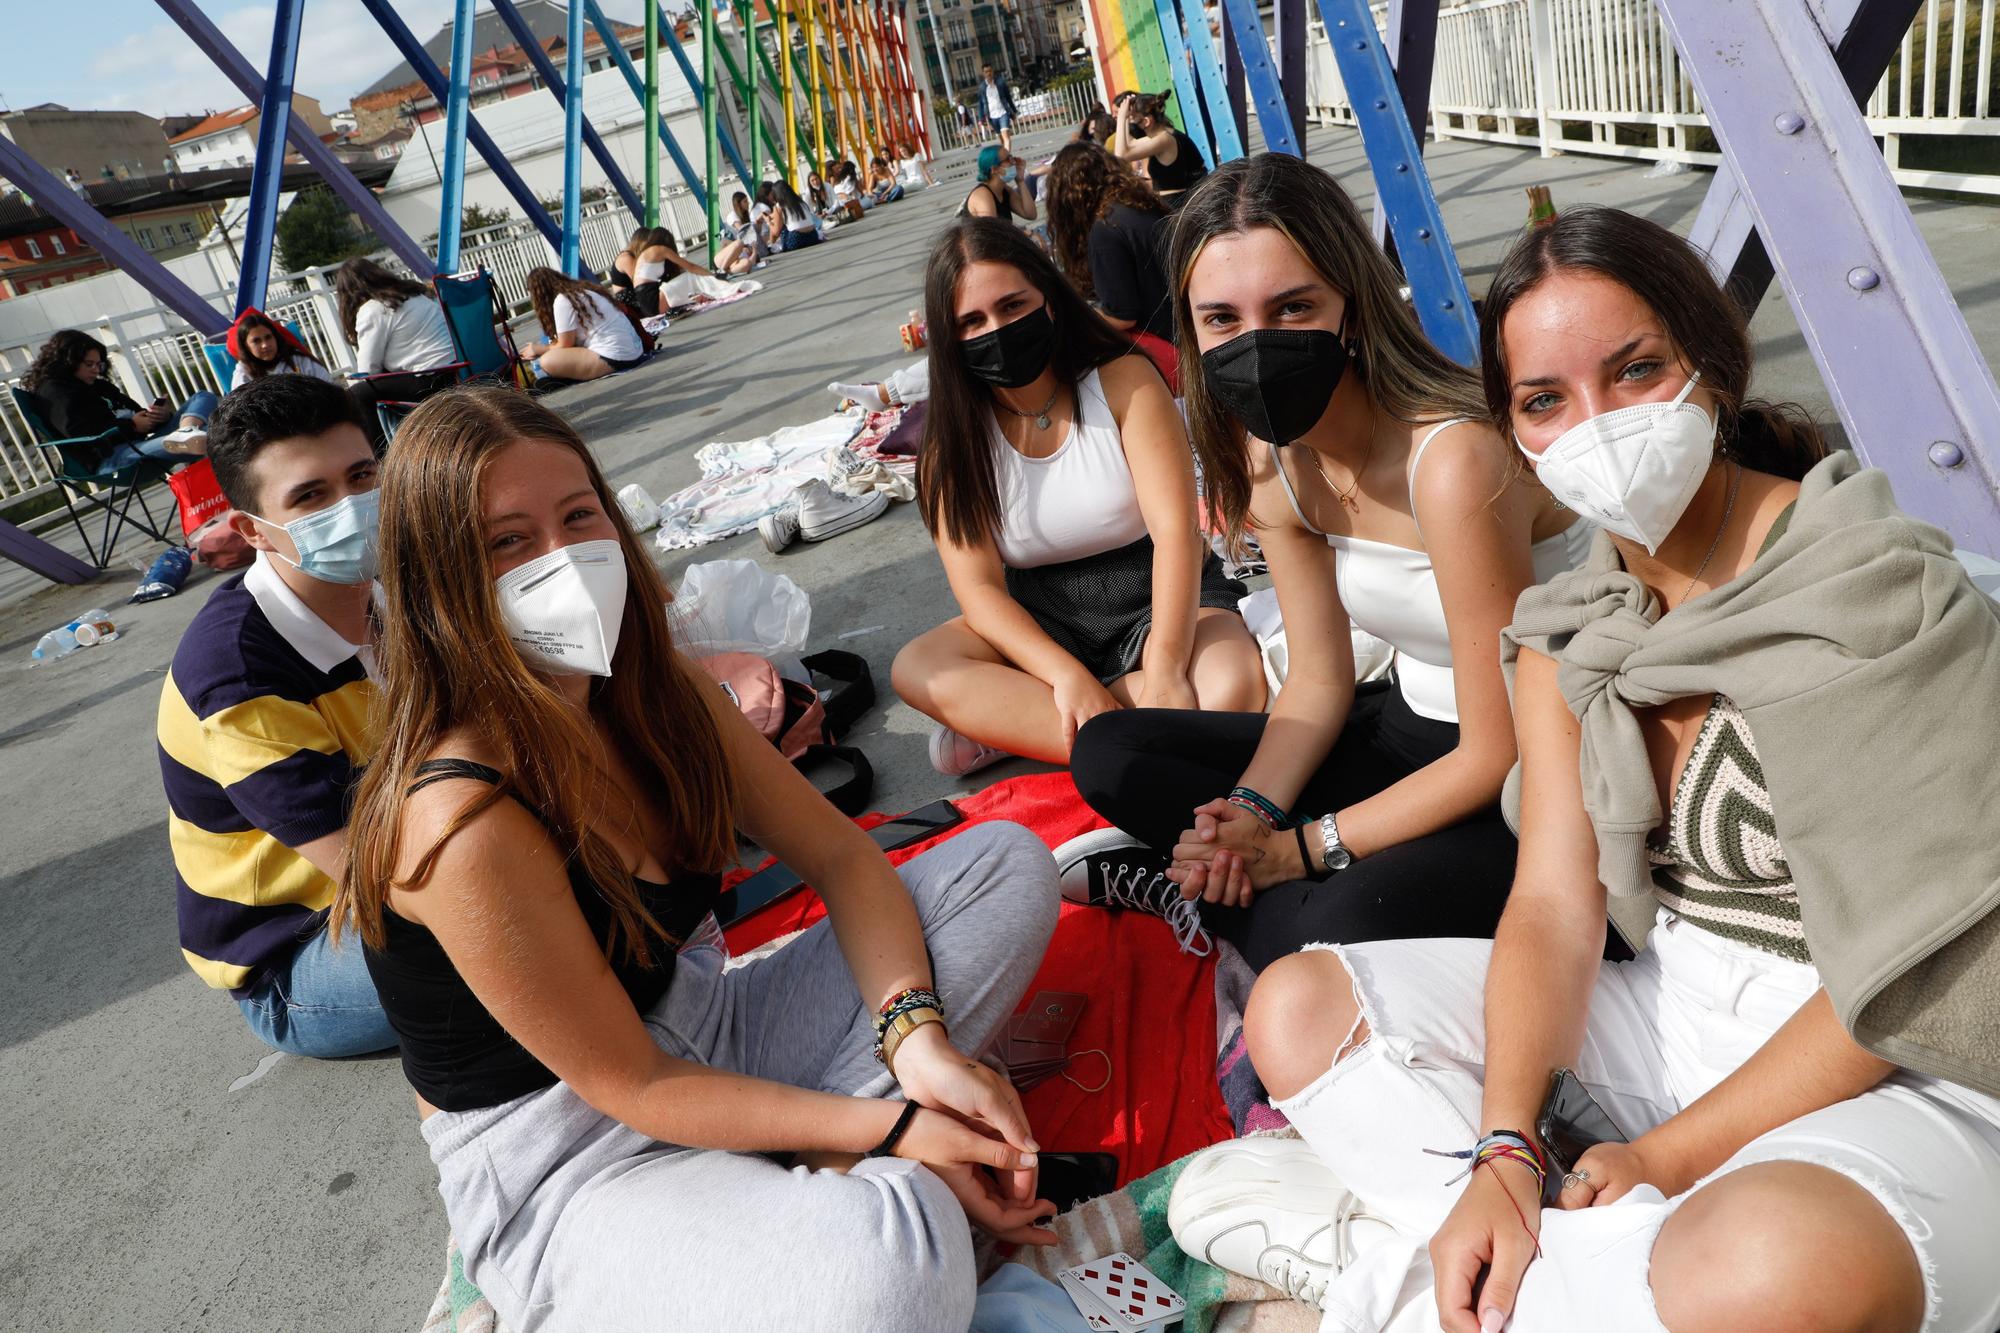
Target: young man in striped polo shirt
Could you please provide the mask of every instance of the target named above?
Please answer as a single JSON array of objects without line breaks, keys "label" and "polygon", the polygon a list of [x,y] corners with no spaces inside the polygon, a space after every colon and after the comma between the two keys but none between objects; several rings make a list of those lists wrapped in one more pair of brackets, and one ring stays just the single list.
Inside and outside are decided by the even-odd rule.
[{"label": "young man in striped polo shirt", "polygon": [[157,730],[174,863],[183,956],[208,985],[231,992],[256,1036],[281,1051],[330,1059],[396,1045],[355,940],[333,947],[326,932],[327,912],[342,868],[349,788],[375,747],[368,714],[375,688],[370,604],[374,572],[376,462],[354,401],[341,386],[304,376],[274,374],[226,396],[210,424],[209,459],[234,512],[228,520],[259,553],[251,568],[218,584],[183,636],[162,691]]}]

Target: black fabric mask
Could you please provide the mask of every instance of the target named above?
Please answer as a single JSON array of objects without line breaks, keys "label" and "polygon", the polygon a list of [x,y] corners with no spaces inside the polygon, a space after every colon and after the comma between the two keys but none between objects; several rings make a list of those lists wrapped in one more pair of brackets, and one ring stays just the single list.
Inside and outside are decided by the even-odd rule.
[{"label": "black fabric mask", "polygon": [[1337,334],[1324,330],[1261,329],[1250,331],[1204,353],[1200,359],[1209,390],[1228,413],[1245,426],[1252,436],[1277,445],[1287,444],[1306,434],[1320,420],[1347,367],[1349,354]]},{"label": "black fabric mask", "polygon": [[974,376],[991,385],[1002,388],[1019,388],[1034,381],[1049,365],[1053,352],[1055,326],[1046,305],[990,332],[962,341],[961,351],[968,369]]}]

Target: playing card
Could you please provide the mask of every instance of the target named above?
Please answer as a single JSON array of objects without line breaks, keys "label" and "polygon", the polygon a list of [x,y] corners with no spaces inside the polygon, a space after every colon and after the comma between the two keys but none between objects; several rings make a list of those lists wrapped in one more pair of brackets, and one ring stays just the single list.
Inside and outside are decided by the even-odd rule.
[{"label": "playing card", "polygon": [[1058,1274],[1061,1284],[1088,1326],[1097,1333],[1115,1333],[1120,1327],[1072,1274],[1072,1270],[1066,1270]]},{"label": "playing card", "polygon": [[1117,1328],[1128,1330],[1141,1329],[1179,1317],[1185,1308],[1185,1301],[1141,1263],[1123,1251],[1063,1271],[1111,1313]]}]

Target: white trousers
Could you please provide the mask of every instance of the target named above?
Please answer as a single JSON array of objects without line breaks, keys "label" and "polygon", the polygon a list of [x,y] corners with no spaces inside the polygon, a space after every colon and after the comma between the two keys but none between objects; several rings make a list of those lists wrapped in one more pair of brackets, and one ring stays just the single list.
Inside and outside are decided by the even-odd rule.
[{"label": "white trousers", "polygon": [[[1438,1327],[1426,1246],[1458,1198],[1463,1163],[1422,1153],[1470,1147],[1480,1131],[1484,988],[1492,941],[1446,939],[1328,946],[1346,963],[1370,1036],[1301,1093],[1278,1103],[1306,1140],[1370,1211],[1392,1225],[1396,1236],[1366,1249],[1329,1291],[1321,1333],[1428,1333]],[[1768,1160],[1806,1162],[1839,1171],[1870,1191],[1906,1232],[1926,1275],[1926,1333],[1993,1333],[2000,1325],[2000,1101],[1940,1080],[1900,1072],[1860,1096],[1800,1118],[1752,1140],[1708,1178]],[[1601,966],[1575,1073],[1629,1138],[1656,1127],[1742,1065],[1820,986],[1816,970],[1724,939],[1665,912],[1635,960]],[[1662,1224],[1682,1200],[1642,1186],[1609,1206],[1543,1213],[1539,1258],[1528,1269],[1508,1328],[1514,1333],[1575,1333],[1586,1329],[1664,1333],[1649,1288],[1650,1250]],[[1813,1245],[1810,1219],[1800,1219],[1800,1245]]]}]

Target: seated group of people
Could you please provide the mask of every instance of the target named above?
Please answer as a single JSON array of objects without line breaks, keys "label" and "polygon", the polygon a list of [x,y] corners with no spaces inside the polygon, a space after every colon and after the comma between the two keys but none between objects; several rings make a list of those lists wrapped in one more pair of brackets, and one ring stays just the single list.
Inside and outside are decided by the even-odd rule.
[{"label": "seated group of people", "polygon": [[[416,402],[458,381],[459,356],[442,309],[426,287],[367,258],[347,259],[335,273],[334,290],[344,334],[356,351],[356,367],[344,380],[345,390],[355,399],[366,436],[378,454],[387,444],[375,405],[385,402]],[[36,398],[44,420],[63,440],[116,435],[83,462],[88,466],[122,468],[143,459],[171,462],[199,456],[206,451],[206,427],[222,395],[204,390],[190,395],[175,413],[165,397],[141,408],[108,377],[109,353],[102,343],[80,330],[59,330],[43,346],[21,382]],[[297,374],[333,382],[335,375],[296,334],[258,309],[245,309],[227,332],[226,345],[236,364],[226,394],[271,374]]]},{"label": "seated group of people", "polygon": [[[399,1045],[467,1274],[513,1330],[654,1328],[664,1301],[690,1327],[963,1330],[974,1307],[973,1224],[1010,1243],[1050,1243],[1034,1130],[990,1049],[1037,967],[1062,899],[1161,914],[1193,949],[1220,935],[1260,971],[1244,1020],[1254,1070],[1299,1134],[1220,1143],[1183,1169],[1170,1214],[1193,1256],[1284,1287],[1337,1330],[1993,1330],[2000,1316],[1990,1237],[2000,1233],[2000,844],[1979,812],[1999,808],[2000,616],[1931,528],[1797,409],[1755,398],[1746,323],[1686,241],[1633,214],[1580,208],[1522,236],[1486,293],[1479,368],[1456,366],[1426,341],[1364,219],[1329,176],[1295,157],[1259,154],[1213,171],[1178,209],[1168,267],[1185,417],[1158,370],[1011,224],[974,217],[946,230],[926,273],[930,389],[918,498],[961,613],[897,655],[897,692],[937,720],[933,762],[961,774],[1008,753],[1064,764],[1111,829],[1051,853],[1018,827],[980,824],[894,871],[673,647],[664,586],[576,432],[525,395],[466,387],[427,400],[378,466],[348,396],[309,376],[272,376],[226,398],[209,424],[210,456],[258,564],[216,588],[175,655],[158,723],[186,956],[279,1049],[327,1057]],[[709,911],[741,833],[818,887],[830,920],[729,971]],[[1261,548],[1284,616],[1289,668],[1275,699],[1204,527]],[[1350,623],[1394,646],[1393,679],[1357,688]],[[1580,1097],[1630,1141],[1558,1134]]]}]

